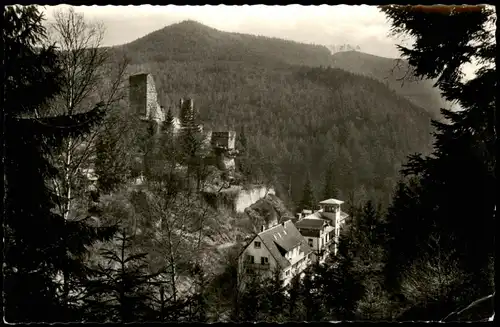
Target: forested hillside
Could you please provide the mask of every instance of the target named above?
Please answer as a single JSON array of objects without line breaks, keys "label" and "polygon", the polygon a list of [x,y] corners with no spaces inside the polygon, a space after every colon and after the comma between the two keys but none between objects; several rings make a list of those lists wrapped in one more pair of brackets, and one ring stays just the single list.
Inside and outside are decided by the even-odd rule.
[{"label": "forested hillside", "polygon": [[244,34],[224,32],[214,29],[194,21],[189,20],[171,25],[147,35],[123,46],[121,48],[131,55],[132,63],[140,63],[153,61],[158,62],[170,60],[183,61],[202,61],[206,62],[221,61],[237,61],[262,65],[273,65],[281,62],[291,64],[300,64],[316,66],[323,65],[328,65],[332,62],[330,52],[325,46],[307,45],[291,41],[274,38]]},{"label": "forested hillside", "polygon": [[340,68],[354,73],[372,77],[382,82],[389,87],[415,104],[423,108],[435,116],[438,116],[442,107],[448,108],[449,106],[442,98],[438,89],[433,87],[433,81],[426,79],[418,79],[412,76],[410,66],[406,61],[381,57],[357,51],[345,51],[333,54],[333,67]]},{"label": "forested hillside", "polygon": [[[55,24],[46,30],[40,6],[6,6],[3,15],[5,144],[4,313],[9,323],[219,322],[360,321],[495,321],[495,274],[496,164],[497,130],[495,126],[496,41],[492,26],[500,27],[495,9],[487,6],[380,6],[396,33],[415,36],[413,48],[400,47],[401,55],[414,65],[416,76],[439,80],[438,86],[447,101],[459,103],[463,111],[441,110],[446,122],[433,121],[433,145],[429,152],[430,113],[418,107],[379,81],[335,68],[299,65],[276,61],[269,65],[240,61],[186,60],[143,61],[132,50],[128,53],[136,63],[129,67],[116,52],[101,48],[103,25],[88,21],[72,7],[56,13]],[[334,197],[347,200],[342,209],[349,213],[332,250],[324,262],[311,259],[303,271],[296,271],[295,248],[302,257],[302,246],[288,247],[287,232],[273,234],[288,264],[273,271],[265,256],[256,261],[242,252],[262,225],[286,220],[294,215],[285,198],[288,190],[301,208],[312,209],[318,198]],[[207,148],[202,138],[198,117],[189,102],[181,106],[179,134],[175,131],[173,114],[169,109],[160,134],[156,122],[145,120],[129,109],[126,98],[129,74],[145,71],[156,76],[162,104],[173,109],[181,96],[194,96],[203,121],[209,128],[237,128],[238,171],[232,174],[211,160],[224,147]],[[233,196],[257,180],[273,185],[278,196],[268,195],[239,213],[224,204],[234,204]],[[464,81],[461,77],[465,66],[470,60],[480,63],[476,77]],[[404,167],[396,187],[389,191],[401,163]],[[382,206],[392,192],[388,208]],[[404,155],[421,150],[405,159]]]},{"label": "forested hillside", "polygon": [[[178,99],[183,96],[193,97],[202,122],[210,129],[235,129],[239,134],[244,127],[249,149],[245,156],[255,163],[250,170],[255,179],[275,180],[278,194],[283,197],[290,193],[295,204],[300,200],[306,171],[310,172],[316,194],[321,191],[326,167],[333,166],[334,182],[341,191],[340,197],[357,201],[371,197],[387,203],[392,192],[401,163],[408,154],[429,150],[431,137],[430,114],[375,79],[350,73],[346,71],[327,67],[328,49],[318,47],[280,40],[221,32],[194,22],[189,21],[167,27],[119,48],[131,59],[130,74],[148,72],[153,74],[161,104],[175,112]],[[304,62],[310,65],[292,65]]]}]

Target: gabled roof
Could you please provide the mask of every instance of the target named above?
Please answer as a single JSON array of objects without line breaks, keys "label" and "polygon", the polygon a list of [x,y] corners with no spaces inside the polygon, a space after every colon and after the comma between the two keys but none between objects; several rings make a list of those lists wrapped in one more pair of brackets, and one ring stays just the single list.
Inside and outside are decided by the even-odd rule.
[{"label": "gabled roof", "polygon": [[318,229],[318,230],[322,229],[326,221],[322,219],[318,219],[304,218],[295,223],[295,226],[300,229],[300,228],[309,229]]},{"label": "gabled roof", "polygon": [[321,213],[322,211],[320,210],[318,211],[317,211],[304,217],[301,219],[299,220],[308,219],[322,219]]},{"label": "gabled roof", "polygon": [[344,203],[344,201],[339,200],[331,198],[331,199],[324,200],[318,203],[321,204],[335,204],[339,205]]},{"label": "gabled roof", "polygon": [[257,237],[261,239],[265,246],[266,246],[281,268],[285,268],[290,266],[290,262],[284,257],[285,253],[300,245],[300,250],[306,254],[312,251],[298,230],[292,222],[289,220],[281,224],[279,224],[263,232],[259,233]]}]

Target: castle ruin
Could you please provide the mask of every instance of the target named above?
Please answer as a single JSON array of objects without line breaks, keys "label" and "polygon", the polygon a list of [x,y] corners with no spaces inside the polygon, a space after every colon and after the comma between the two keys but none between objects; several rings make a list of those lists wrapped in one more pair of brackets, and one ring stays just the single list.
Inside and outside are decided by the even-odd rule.
[{"label": "castle ruin", "polygon": [[[131,110],[143,121],[150,122],[154,120],[159,128],[166,120],[166,113],[158,102],[156,87],[152,75],[147,73],[141,73],[129,77],[129,98]],[[203,125],[199,124],[198,129],[205,135],[206,141],[211,147],[214,155],[216,164],[219,169],[225,171],[234,171],[235,167],[235,161],[234,159],[237,154],[235,147],[236,131],[222,131],[218,132],[206,131],[203,133]],[[179,104],[179,113],[182,114],[184,108],[188,105],[190,110],[184,111],[194,114],[194,103],[193,99],[189,99],[181,98]],[[173,130],[176,135],[183,129],[180,123],[182,117],[174,117]],[[157,133],[161,129],[157,128]]]},{"label": "castle ruin", "polygon": [[158,103],[156,87],[152,75],[143,73],[135,75],[129,77],[129,93],[130,105],[133,111],[143,120],[152,120],[158,122],[163,122],[165,119],[165,114]]}]

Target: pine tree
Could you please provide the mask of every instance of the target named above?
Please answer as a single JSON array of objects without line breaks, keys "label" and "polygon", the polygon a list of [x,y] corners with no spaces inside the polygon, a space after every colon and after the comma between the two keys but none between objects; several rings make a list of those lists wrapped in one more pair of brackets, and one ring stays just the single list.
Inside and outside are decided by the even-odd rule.
[{"label": "pine tree", "polygon": [[241,130],[238,139],[240,152],[245,153],[247,152],[248,148],[248,141],[245,133],[245,129],[243,125],[241,128]]},{"label": "pine tree", "polygon": [[[54,210],[57,202],[61,199],[46,185],[46,181],[56,178],[58,172],[46,158],[47,154],[59,151],[65,139],[84,134],[104,116],[100,106],[84,114],[65,116],[42,117],[40,113],[46,108],[48,101],[60,91],[61,73],[54,47],[39,47],[45,39],[45,30],[42,24],[43,16],[35,6],[14,6],[6,8],[4,14],[3,37],[5,62],[4,69],[5,148],[5,184],[6,188],[5,205],[5,240],[4,287],[6,320],[10,322],[41,322],[70,321],[80,319],[80,311],[75,299],[71,297],[70,291],[80,291],[81,283],[86,277],[83,259],[87,251],[86,247],[98,239],[102,240],[111,236],[112,230],[99,231],[88,226],[85,221],[66,221],[62,215]],[[63,290],[59,281],[62,274],[64,277]]]},{"label": "pine tree", "polygon": [[304,276],[301,281],[301,290],[300,292],[301,300],[304,312],[303,313],[303,320],[310,322],[320,321],[323,320],[324,316],[323,299],[321,299],[320,291],[321,287],[318,277],[320,273],[321,266],[319,264],[315,264],[315,265],[308,267],[304,273]]},{"label": "pine tree", "polygon": [[237,148],[239,152],[239,155],[236,160],[238,169],[243,175],[248,176],[252,173],[251,168],[251,164],[249,159],[248,146],[248,142],[247,138],[245,134],[245,129],[243,125],[239,134],[237,140],[238,138],[238,144]]},{"label": "pine tree", "polygon": [[125,183],[130,175],[130,165],[129,158],[130,154],[127,150],[125,143],[126,139],[121,135],[119,135],[120,129],[114,129],[119,122],[113,120],[97,135],[96,146],[96,152],[95,171],[98,177],[98,188],[100,192],[107,193],[112,192]]},{"label": "pine tree", "polygon": [[311,179],[309,174],[307,174],[304,186],[302,198],[300,205],[301,210],[307,209],[310,210],[314,210],[316,207],[316,202],[314,194],[312,187]]},{"label": "pine tree", "polygon": [[147,254],[135,251],[132,243],[134,239],[126,229],[122,229],[115,239],[116,248],[106,249],[101,250],[101,257],[108,263],[104,265],[100,264],[93,271],[94,276],[87,284],[89,292],[86,298],[89,312],[89,322],[96,318],[101,322],[122,322],[122,323],[143,321],[151,319],[154,315],[154,311],[152,307],[152,281],[159,273],[149,273],[146,258]]},{"label": "pine tree", "polygon": [[333,173],[333,167],[329,166],[327,169],[325,176],[324,186],[323,193],[323,199],[328,199],[333,198],[338,199],[339,197],[339,191],[335,184]]},{"label": "pine tree", "polygon": [[357,241],[349,234],[345,233],[340,235],[339,248],[334,265],[323,271],[321,279],[323,283],[322,291],[321,295],[324,299],[328,314],[330,319],[335,320],[355,320],[357,303],[362,299],[365,292],[362,280],[364,274],[359,272],[356,268],[356,261],[358,253],[356,250],[358,246]]},{"label": "pine tree", "polygon": [[192,105],[192,100],[189,99],[183,102],[180,111],[180,119],[181,131],[180,136],[182,160],[188,167],[188,179],[192,176],[196,176],[197,180],[197,188],[200,189],[203,172],[205,167],[201,158],[202,156],[204,140],[198,121],[195,109]]},{"label": "pine tree", "polygon": [[375,239],[377,236],[377,231],[379,224],[379,217],[373,202],[370,200],[365,203],[363,210],[363,216],[361,224],[361,228],[366,237],[367,242],[371,245],[375,245]]},{"label": "pine tree", "polygon": [[285,312],[286,304],[285,289],[281,275],[282,273],[280,269],[275,269],[270,277],[266,278],[263,282],[263,291],[264,295],[260,307],[260,313],[264,316],[264,320],[268,322],[284,322],[286,313]]},{"label": "pine tree", "polygon": [[[435,142],[432,156],[413,155],[403,171],[405,175],[418,178],[420,186],[410,203],[395,199],[388,217],[392,226],[390,261],[411,262],[425,256],[431,243],[430,236],[436,233],[449,236],[441,241],[441,249],[451,255],[456,252],[455,258],[471,273],[475,275],[476,285],[466,288],[472,298],[492,291],[487,275],[493,273],[488,267],[488,263],[494,256],[495,191],[496,179],[494,171],[496,138],[495,121],[496,93],[493,85],[497,84],[495,63],[496,45],[493,30],[497,14],[489,6],[401,6],[389,5],[381,8],[391,21],[394,34],[407,33],[416,39],[412,48],[398,47],[403,56],[413,67],[413,75],[420,78],[432,78],[446,100],[459,103],[463,110],[455,112],[447,110],[441,110],[446,122],[433,121]],[[474,60],[480,63],[475,77],[469,80],[463,80],[462,66]],[[416,213],[406,209],[411,206],[417,208]],[[474,224],[469,224],[470,217],[474,217]],[[399,270],[392,266],[393,275]]]},{"label": "pine tree", "polygon": [[289,284],[287,288],[288,299],[287,304],[287,311],[286,313],[288,321],[300,321],[300,318],[302,310],[300,298],[300,293],[301,281],[299,275],[293,277]]},{"label": "pine tree", "polygon": [[192,103],[190,99],[186,99],[188,100],[183,101],[180,110],[180,123],[182,131],[181,134],[182,143],[185,154],[188,158],[195,157],[201,146],[200,139],[200,129],[197,121],[197,117],[196,112],[193,106],[191,106]]},{"label": "pine tree", "polygon": [[172,131],[174,127],[174,117],[171,108],[169,108],[166,115],[165,120],[163,123],[162,128],[163,128],[163,132],[168,132],[166,133],[172,132]]},{"label": "pine tree", "polygon": [[262,315],[260,313],[259,308],[261,301],[262,296],[261,277],[254,273],[253,272],[245,282],[245,288],[241,295],[238,305],[239,305],[239,315],[238,320],[246,322],[260,321]]}]

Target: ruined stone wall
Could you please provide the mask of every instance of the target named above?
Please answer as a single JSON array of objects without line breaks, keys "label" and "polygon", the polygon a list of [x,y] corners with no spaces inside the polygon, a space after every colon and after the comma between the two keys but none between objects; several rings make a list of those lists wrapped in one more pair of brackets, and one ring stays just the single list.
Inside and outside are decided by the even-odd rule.
[{"label": "ruined stone wall", "polygon": [[147,74],[137,74],[129,77],[129,101],[132,111],[136,114],[141,117],[146,117],[150,115],[147,109]]},{"label": "ruined stone wall", "polygon": [[158,121],[164,121],[165,117],[165,113],[162,111],[158,102],[156,87],[153,78],[151,74],[138,74],[129,77],[129,95],[130,105],[133,111],[140,117],[146,119],[150,119]]},{"label": "ruined stone wall", "polygon": [[235,148],[235,144],[236,132],[234,131],[227,131],[223,132],[212,132],[212,140],[211,142],[213,146],[225,147],[228,149],[233,149]]}]

